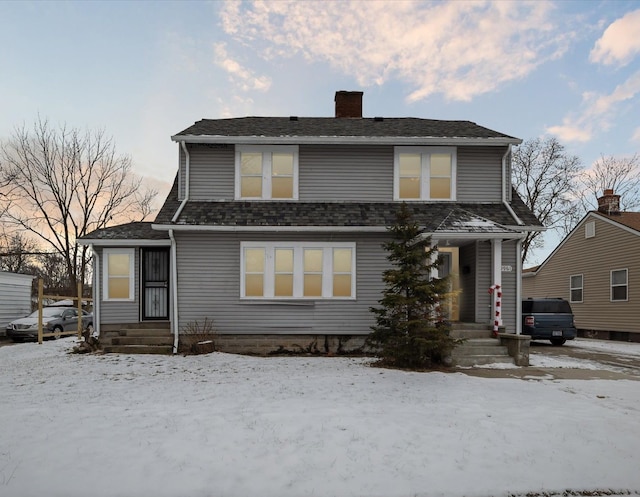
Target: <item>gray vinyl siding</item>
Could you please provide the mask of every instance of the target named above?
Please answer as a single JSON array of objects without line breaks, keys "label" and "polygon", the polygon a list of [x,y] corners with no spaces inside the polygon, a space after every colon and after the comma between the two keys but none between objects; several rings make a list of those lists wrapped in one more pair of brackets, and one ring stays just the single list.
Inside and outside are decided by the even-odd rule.
[{"label": "gray vinyl siding", "polygon": [[459,147],[457,151],[457,200],[463,202],[497,202],[502,200],[502,157],[507,149],[503,147]]},{"label": "gray vinyl siding", "polygon": [[[346,201],[384,202],[393,200],[394,146],[358,145],[300,145],[299,150],[299,176],[298,185],[300,201],[317,201],[321,202]],[[504,147],[457,147],[457,200],[465,202],[499,202],[502,198],[502,157],[506,150]],[[228,200],[234,198],[235,170],[234,145],[214,145],[190,144],[189,148],[190,156],[190,181],[189,197],[193,200]],[[184,153],[180,149],[180,198],[184,197],[185,171]]]},{"label": "gray vinyl siding", "polygon": [[[583,302],[570,303],[575,316],[577,328],[587,330],[633,332],[640,332],[640,235],[628,231],[621,227],[594,216],[588,216],[569,236],[566,240],[550,257],[533,277],[523,278],[523,297],[559,297],[570,300],[570,275],[583,274]],[[610,302],[610,271],[619,269],[628,269],[628,301]],[[595,238],[585,238],[585,222],[595,221]]]},{"label": "gray vinyl siding", "polygon": [[299,199],[306,201],[393,201],[393,172],[394,150],[393,146],[300,146],[299,155],[300,170],[299,175]]},{"label": "gray vinyl siding", "polygon": [[[381,247],[380,235],[310,235],[251,234],[177,233],[179,324],[181,329],[189,322],[200,321],[206,318],[213,320],[217,332],[223,334],[336,334],[359,335],[368,334],[375,321],[368,307],[377,305],[383,289],[382,272],[387,265],[386,254]],[[240,241],[261,241],[299,241],[356,242],[356,300],[274,301],[252,301],[240,299]]]},{"label": "gray vinyl siding", "polygon": [[28,315],[31,311],[31,300],[32,278],[26,276],[14,274],[0,273],[0,335],[4,335],[6,326],[10,322],[18,318]]},{"label": "gray vinyl siding", "polygon": [[139,295],[140,277],[139,263],[140,255],[139,247],[134,249],[135,258],[134,261],[134,301],[108,301],[104,300],[103,284],[103,269],[104,249],[94,248],[99,256],[99,263],[96,268],[99,275],[99,292],[101,301],[99,305],[100,309],[100,324],[136,323],[140,321],[140,299]]}]

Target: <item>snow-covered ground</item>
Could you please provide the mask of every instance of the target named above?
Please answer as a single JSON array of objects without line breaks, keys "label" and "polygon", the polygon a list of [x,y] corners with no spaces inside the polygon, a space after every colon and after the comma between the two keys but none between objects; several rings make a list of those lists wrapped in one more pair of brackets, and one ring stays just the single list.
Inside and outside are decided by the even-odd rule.
[{"label": "snow-covered ground", "polygon": [[[478,497],[538,494],[560,495],[566,490],[640,494],[640,381],[486,379],[458,373],[416,373],[370,368],[367,359],[310,357],[260,358],[220,354],[185,357],[66,354],[76,339],[69,338],[39,345],[30,343],[0,348],[0,497],[46,496],[191,496],[285,497],[289,496]],[[557,367],[580,366],[579,360],[560,359]]]}]

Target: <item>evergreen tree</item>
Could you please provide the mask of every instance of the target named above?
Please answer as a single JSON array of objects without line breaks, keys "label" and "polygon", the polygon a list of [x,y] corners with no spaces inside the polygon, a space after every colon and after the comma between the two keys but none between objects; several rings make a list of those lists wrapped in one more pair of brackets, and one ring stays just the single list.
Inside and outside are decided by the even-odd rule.
[{"label": "evergreen tree", "polygon": [[369,310],[376,315],[376,324],[368,338],[368,343],[378,351],[382,364],[397,367],[424,368],[443,363],[458,341],[449,336],[449,327],[440,314],[440,300],[444,297],[447,290],[446,278],[432,278],[439,264],[436,249],[431,247],[431,238],[423,235],[424,231],[412,217],[409,207],[403,203],[396,216],[395,224],[387,229],[393,236],[392,240],[383,244],[392,267],[383,272],[383,280],[386,286],[378,308],[373,307]]}]

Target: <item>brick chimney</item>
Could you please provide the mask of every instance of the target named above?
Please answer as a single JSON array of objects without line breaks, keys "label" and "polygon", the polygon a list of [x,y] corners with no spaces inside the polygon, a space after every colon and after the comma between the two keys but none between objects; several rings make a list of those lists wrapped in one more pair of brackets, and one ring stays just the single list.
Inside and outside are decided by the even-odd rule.
[{"label": "brick chimney", "polygon": [[603,196],[598,198],[598,212],[600,212],[609,215],[616,214],[620,214],[620,195],[615,195],[613,189],[605,189]]},{"label": "brick chimney", "polygon": [[362,100],[363,92],[359,91],[337,91],[335,94],[335,118],[362,118]]}]

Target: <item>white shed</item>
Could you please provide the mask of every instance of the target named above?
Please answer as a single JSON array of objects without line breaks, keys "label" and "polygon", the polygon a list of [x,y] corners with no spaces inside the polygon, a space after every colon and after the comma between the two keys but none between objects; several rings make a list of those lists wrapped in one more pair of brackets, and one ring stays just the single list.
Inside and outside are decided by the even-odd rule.
[{"label": "white shed", "polygon": [[25,316],[31,312],[31,299],[32,281],[35,276],[0,271],[0,336],[4,336],[7,324],[15,319]]}]

